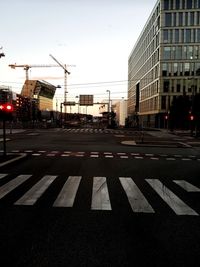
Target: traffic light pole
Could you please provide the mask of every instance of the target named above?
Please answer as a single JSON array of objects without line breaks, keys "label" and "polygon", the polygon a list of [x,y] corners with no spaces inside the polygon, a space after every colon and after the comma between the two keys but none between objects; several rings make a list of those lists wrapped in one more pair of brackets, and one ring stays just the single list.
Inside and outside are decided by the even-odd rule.
[{"label": "traffic light pole", "polygon": [[6,156],[6,132],[5,119],[3,119],[3,156]]}]

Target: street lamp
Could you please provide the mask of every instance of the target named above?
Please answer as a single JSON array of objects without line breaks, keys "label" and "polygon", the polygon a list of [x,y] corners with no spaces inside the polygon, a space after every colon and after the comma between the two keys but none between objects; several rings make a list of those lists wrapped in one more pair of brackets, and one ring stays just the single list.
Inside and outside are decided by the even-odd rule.
[{"label": "street lamp", "polygon": [[108,105],[108,113],[110,113],[110,90],[105,91],[108,92],[109,96]]}]

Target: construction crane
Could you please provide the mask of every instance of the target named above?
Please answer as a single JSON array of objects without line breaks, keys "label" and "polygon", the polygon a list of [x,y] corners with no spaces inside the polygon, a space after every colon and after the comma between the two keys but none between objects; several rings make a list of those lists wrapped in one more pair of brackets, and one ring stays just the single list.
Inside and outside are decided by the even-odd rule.
[{"label": "construction crane", "polygon": [[67,73],[69,76],[70,72],[67,70],[66,66],[67,67],[65,63],[64,65],[59,62],[53,55],[49,54],[49,55],[64,71],[64,98],[65,114],[65,120],[66,118],[66,112],[67,96]]},{"label": "construction crane", "polygon": [[0,47],[0,58],[3,57],[5,57],[5,54],[1,51],[3,48],[4,47]]},{"label": "construction crane", "polygon": [[48,64],[29,64],[31,65],[27,64],[23,64],[17,65],[16,63],[15,64],[11,64],[8,66],[12,68],[13,69],[14,69],[18,67],[24,68],[24,69],[26,73],[26,80],[29,80],[29,76],[28,72],[30,68],[38,67],[36,68],[45,67],[60,67],[60,65],[50,64],[46,65]]}]

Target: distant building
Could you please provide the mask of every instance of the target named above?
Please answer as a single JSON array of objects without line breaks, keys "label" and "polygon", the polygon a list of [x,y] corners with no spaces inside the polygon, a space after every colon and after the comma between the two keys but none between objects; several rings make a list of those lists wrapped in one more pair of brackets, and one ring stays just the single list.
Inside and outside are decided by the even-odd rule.
[{"label": "distant building", "polygon": [[125,120],[127,117],[127,100],[121,99],[123,100],[120,100],[116,102],[112,105],[112,109],[116,114],[116,119],[117,125],[121,126],[125,126]]},{"label": "distant building", "polygon": [[56,88],[55,86],[45,81],[33,80],[26,80],[22,89],[21,95],[24,97],[27,97],[33,99],[37,99],[38,101],[38,106],[39,110],[44,111],[52,111],[53,109],[53,98],[55,94]]},{"label": "distant building", "polygon": [[174,99],[182,95],[186,95],[191,97],[195,94],[200,92],[200,0],[158,0],[129,57],[128,64],[128,116],[134,118],[138,116],[143,125],[158,127],[163,127],[166,116]]}]

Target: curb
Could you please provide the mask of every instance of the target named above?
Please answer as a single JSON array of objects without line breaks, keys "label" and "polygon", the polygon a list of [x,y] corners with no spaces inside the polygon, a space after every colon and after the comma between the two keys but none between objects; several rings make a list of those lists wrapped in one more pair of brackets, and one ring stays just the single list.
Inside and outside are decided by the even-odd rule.
[{"label": "curb", "polygon": [[174,148],[190,148],[193,146],[185,144],[180,142],[176,144],[162,144],[156,143],[158,144],[154,143],[156,144],[148,143],[137,143],[134,141],[122,141],[121,144],[124,145],[128,146],[141,147],[157,147]]},{"label": "curb", "polygon": [[[19,153],[18,155],[20,156],[17,157],[12,159],[5,162],[0,163],[0,167],[4,166],[11,163],[16,161],[27,156],[27,154],[25,153]],[[10,153],[6,153],[9,155],[16,155],[18,154]]]}]

